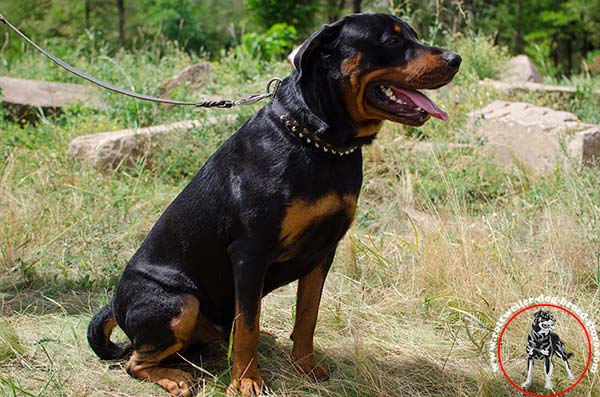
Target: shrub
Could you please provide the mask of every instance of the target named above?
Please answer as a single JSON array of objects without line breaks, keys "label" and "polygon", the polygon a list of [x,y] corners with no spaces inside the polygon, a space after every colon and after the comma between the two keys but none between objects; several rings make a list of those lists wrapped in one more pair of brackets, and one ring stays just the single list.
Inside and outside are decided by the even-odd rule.
[{"label": "shrub", "polygon": [[509,59],[508,50],[504,47],[494,45],[493,38],[479,34],[475,34],[463,35],[459,33],[449,40],[448,46],[463,57],[461,72],[457,76],[458,79],[469,78],[475,80],[480,80],[486,78],[496,78],[500,71],[501,65]]},{"label": "shrub", "polygon": [[284,23],[279,23],[274,25],[265,33],[246,33],[242,38],[242,44],[248,52],[258,59],[266,61],[270,61],[279,58],[283,58],[292,49],[294,40],[297,36],[297,32],[295,28]]}]

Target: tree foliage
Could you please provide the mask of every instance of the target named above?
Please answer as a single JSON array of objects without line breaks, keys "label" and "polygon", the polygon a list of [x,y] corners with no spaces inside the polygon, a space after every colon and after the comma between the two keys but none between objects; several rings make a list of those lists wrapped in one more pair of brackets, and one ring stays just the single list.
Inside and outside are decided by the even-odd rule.
[{"label": "tree foliage", "polygon": [[[296,43],[302,40],[321,24],[333,21],[359,8],[367,12],[390,12],[407,19],[416,29],[422,38],[431,43],[444,44],[448,35],[459,33],[470,35],[482,34],[493,37],[496,44],[507,46],[512,53],[527,53],[548,73],[557,75],[580,72],[585,58],[593,64],[592,55],[600,53],[600,0],[352,0],[112,0],[3,0],[0,11],[13,22],[37,39],[45,38],[83,45],[90,41],[105,43],[107,48],[116,51],[121,41],[125,48],[139,47],[141,41],[146,45],[160,45],[160,37],[176,41],[180,47],[192,52],[205,52],[217,57],[225,49],[242,44],[263,48],[252,53],[281,55],[288,46],[287,42],[281,50],[273,50],[281,39],[275,37],[282,32],[267,33],[272,26],[283,23],[297,30]],[[18,54],[20,42],[14,39],[4,46],[4,54]],[[119,32],[118,4],[123,4],[123,32]]]},{"label": "tree foliage", "polygon": [[308,33],[314,26],[314,17],[321,3],[319,0],[245,0],[246,6],[250,14],[264,29],[268,29],[275,24],[282,22],[295,27],[300,33]]}]

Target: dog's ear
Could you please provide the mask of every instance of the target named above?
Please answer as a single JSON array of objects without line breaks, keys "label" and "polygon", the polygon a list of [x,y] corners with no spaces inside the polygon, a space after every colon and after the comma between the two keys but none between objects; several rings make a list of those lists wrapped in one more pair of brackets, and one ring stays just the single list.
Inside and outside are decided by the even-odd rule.
[{"label": "dog's ear", "polygon": [[311,35],[300,47],[296,53],[293,61],[295,69],[298,71],[298,78],[301,78],[303,73],[306,73],[312,62],[316,62],[318,56],[324,45],[333,42],[339,34],[341,29],[345,22],[343,19],[330,24],[323,25],[320,29]]},{"label": "dog's ear", "polygon": [[541,317],[543,311],[541,310],[539,310],[535,312],[534,315],[534,319],[536,319],[540,317]]}]

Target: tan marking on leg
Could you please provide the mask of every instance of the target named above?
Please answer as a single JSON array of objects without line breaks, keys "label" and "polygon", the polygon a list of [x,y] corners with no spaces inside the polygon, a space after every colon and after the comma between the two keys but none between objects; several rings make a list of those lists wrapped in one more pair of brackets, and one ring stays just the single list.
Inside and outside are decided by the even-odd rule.
[{"label": "tan marking on leg", "polygon": [[223,327],[215,324],[209,320],[199,311],[197,320],[196,327],[193,338],[193,343],[208,345],[223,343],[225,340]]},{"label": "tan marking on leg", "polygon": [[329,379],[329,372],[315,362],[313,342],[319,307],[325,276],[322,266],[318,266],[306,276],[300,279],[298,285],[296,315],[296,319],[291,338],[294,342],[291,357],[295,367],[301,372],[307,375],[316,381],[321,381]]},{"label": "tan marking on leg", "polygon": [[250,319],[246,318],[243,312],[236,307],[236,318],[234,324],[233,358],[232,381],[227,390],[227,396],[234,396],[238,393],[245,397],[256,396],[260,395],[266,390],[266,386],[261,375],[258,365],[258,346],[260,331],[260,302],[259,300],[256,318]]},{"label": "tan marking on leg", "polygon": [[170,326],[177,340],[182,342],[186,341],[189,343],[196,327],[199,311],[199,302],[197,298],[192,295],[187,295],[184,302],[180,315],[176,317],[171,321]]},{"label": "tan marking on leg", "polygon": [[132,355],[126,365],[126,371],[133,376],[148,381],[158,384],[174,396],[187,397],[193,397],[194,393],[193,388],[194,384],[192,376],[187,372],[177,369],[161,367],[158,365],[161,361],[174,354],[183,351],[189,344],[193,336],[197,322],[199,303],[197,299],[192,295],[188,295],[185,299],[181,312],[178,316],[171,320],[170,326],[176,339],[174,344],[165,349],[157,350],[153,347],[149,346],[136,350]]},{"label": "tan marking on leg", "polygon": [[110,317],[105,323],[103,328],[103,332],[106,339],[109,340],[113,330],[117,325],[117,324],[114,318]]}]

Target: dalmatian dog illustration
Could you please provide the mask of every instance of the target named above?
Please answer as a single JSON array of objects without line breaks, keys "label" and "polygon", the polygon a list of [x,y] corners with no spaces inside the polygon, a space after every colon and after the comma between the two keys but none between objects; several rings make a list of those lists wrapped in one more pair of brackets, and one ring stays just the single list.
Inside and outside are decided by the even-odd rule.
[{"label": "dalmatian dog illustration", "polygon": [[554,367],[552,361],[553,356],[556,355],[563,360],[569,379],[575,378],[569,366],[568,359],[574,354],[566,352],[564,344],[558,334],[551,332],[556,322],[552,313],[542,310],[538,310],[534,315],[534,319],[532,325],[532,329],[528,336],[526,349],[527,357],[527,380],[521,385],[525,389],[531,385],[532,379],[534,360],[544,360],[546,378],[545,381],[545,388],[550,389],[553,387],[552,380],[553,371]]}]

